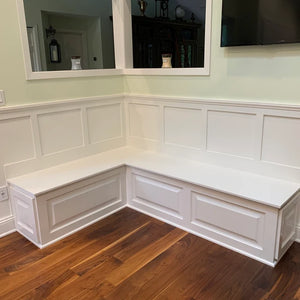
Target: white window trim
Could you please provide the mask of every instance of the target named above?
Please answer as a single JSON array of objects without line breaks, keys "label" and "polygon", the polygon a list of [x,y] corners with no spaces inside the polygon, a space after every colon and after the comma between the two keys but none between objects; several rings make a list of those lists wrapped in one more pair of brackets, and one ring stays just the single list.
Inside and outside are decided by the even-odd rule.
[{"label": "white window trim", "polygon": [[131,0],[112,0],[112,9],[113,13],[115,61],[116,69],[102,69],[54,71],[32,72],[26,25],[24,6],[23,0],[16,0],[18,12],[21,37],[25,68],[25,75],[27,80],[47,79],[80,77],[101,76],[138,75],[163,75],[206,76],[210,74],[211,31],[212,5],[212,0],[206,0],[206,13],[205,36],[204,63],[204,68],[177,68],[165,69],[157,68],[145,69],[133,68],[132,34],[131,17]]}]

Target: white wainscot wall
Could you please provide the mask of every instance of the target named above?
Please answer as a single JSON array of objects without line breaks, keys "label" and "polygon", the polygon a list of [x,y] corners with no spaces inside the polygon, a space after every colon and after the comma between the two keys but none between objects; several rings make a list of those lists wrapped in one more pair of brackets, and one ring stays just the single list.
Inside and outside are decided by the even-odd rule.
[{"label": "white wainscot wall", "polygon": [[[300,182],[300,106],[221,101],[208,101],[197,99],[184,99],[177,97],[167,97],[136,95],[126,95],[125,100],[126,113],[128,116],[127,129],[129,145],[149,150],[156,150],[169,154],[229,167],[296,182]],[[300,243],[300,206],[298,212],[298,240]]]},{"label": "white wainscot wall", "polygon": [[[6,178],[13,177],[37,170],[50,167],[55,165],[125,145],[125,124],[123,100],[123,95],[113,95],[115,96],[98,97],[55,102],[4,108],[0,110],[0,138],[1,142],[0,153],[0,186],[6,186]],[[0,202],[0,236],[15,229],[13,214],[9,201]]]},{"label": "white wainscot wall", "polygon": [[[113,95],[109,96],[80,99],[14,107],[1,108],[0,113],[0,186],[6,185],[6,179],[111,149],[127,145],[150,150],[154,150],[197,160],[293,181],[300,182],[300,106],[220,101],[209,101],[188,98],[130,95]],[[0,235],[14,229],[14,222],[9,201],[0,202]],[[300,206],[298,212],[298,239],[300,242]]]}]

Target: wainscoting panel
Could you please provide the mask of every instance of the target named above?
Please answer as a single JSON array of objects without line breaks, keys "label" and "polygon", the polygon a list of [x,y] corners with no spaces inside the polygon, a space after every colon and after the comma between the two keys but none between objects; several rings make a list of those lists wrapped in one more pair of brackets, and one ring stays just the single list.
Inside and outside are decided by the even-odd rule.
[{"label": "wainscoting panel", "polygon": [[69,110],[57,112],[57,111],[51,113],[41,114],[37,115],[41,145],[42,155],[47,155],[55,153],[72,149],[72,148],[83,147],[83,129],[81,111],[80,109],[75,109],[73,110]]},{"label": "wainscoting panel", "polygon": [[20,117],[5,119],[0,120],[0,163],[11,163],[16,161],[20,161],[30,159],[35,157],[35,151],[34,146],[31,120],[29,116],[23,116],[25,117]]},{"label": "wainscoting panel", "polygon": [[262,160],[299,168],[300,168],[300,118],[286,117],[265,115],[264,120],[263,137],[262,154]]},{"label": "wainscoting panel", "polygon": [[156,141],[160,140],[160,127],[159,123],[160,111],[159,106],[155,105],[143,104],[129,103],[129,136]]},{"label": "wainscoting panel", "polygon": [[[6,185],[6,179],[42,169],[126,145],[135,146],[147,150],[153,150],[198,161],[265,175],[291,181],[300,182],[300,143],[299,139],[300,125],[300,106],[249,102],[241,101],[214,100],[148,95],[112,95],[106,96],[50,102],[13,107],[4,107],[0,109],[0,137],[1,141],[0,152],[0,186]],[[298,239],[300,235],[300,208],[298,208]],[[10,211],[7,211],[7,218],[11,218]]]},{"label": "wainscoting panel", "polygon": [[[164,152],[164,153],[202,162],[215,164],[227,167],[292,181],[300,182],[300,141],[299,137],[300,127],[300,106],[294,105],[283,105],[263,103],[253,103],[238,101],[233,102],[226,101],[208,100],[150,95],[127,95],[125,99],[128,132],[127,141],[129,146],[142,148],[146,150]],[[149,139],[155,140],[155,145],[149,146]]]},{"label": "wainscoting panel", "polygon": [[255,154],[255,139],[256,135],[255,132],[256,128],[255,124],[256,120],[256,115],[243,113],[219,111],[208,111],[207,124],[207,150],[209,151],[222,153],[249,158],[254,158]]},{"label": "wainscoting panel", "polygon": [[[300,182],[300,106],[240,101],[214,100],[207,100],[192,98],[173,97],[152,95],[126,95],[125,100],[127,119],[127,128],[131,127],[127,139],[128,146],[138,147],[147,150],[157,151],[206,163],[211,163],[230,168],[235,168],[244,171],[296,182]],[[300,242],[300,204],[298,210],[298,224],[297,237]],[[149,145],[149,138],[155,138],[155,145]],[[144,134],[142,128],[148,128]],[[132,137],[132,135],[138,136],[138,140]]]},{"label": "wainscoting panel", "polygon": [[125,133],[124,118],[123,97],[118,95],[98,97],[61,101],[8,108],[0,112],[0,136],[11,137],[4,147],[0,147],[0,153],[1,159],[5,158],[3,166],[3,171],[0,169],[0,186],[6,184],[5,179],[46,168],[97,153],[124,146],[126,141]]},{"label": "wainscoting panel", "polygon": [[175,107],[165,106],[164,109],[164,143],[177,145],[185,147],[190,147],[198,149],[203,148],[204,144],[204,138],[202,130],[203,122],[203,110],[195,108],[179,107]]},{"label": "wainscoting panel", "polygon": [[117,102],[117,104],[96,106],[87,108],[87,118],[89,137],[89,143],[93,144],[105,141],[122,137],[122,117],[121,104]]}]

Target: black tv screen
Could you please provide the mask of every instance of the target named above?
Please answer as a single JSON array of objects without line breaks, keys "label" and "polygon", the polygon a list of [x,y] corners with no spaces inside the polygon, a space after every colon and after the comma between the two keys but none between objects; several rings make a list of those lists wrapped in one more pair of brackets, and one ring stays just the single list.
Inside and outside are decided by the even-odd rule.
[{"label": "black tv screen", "polygon": [[283,43],[300,43],[300,0],[223,0],[222,11],[222,23],[221,46],[224,47],[230,46],[253,45],[278,44]]}]

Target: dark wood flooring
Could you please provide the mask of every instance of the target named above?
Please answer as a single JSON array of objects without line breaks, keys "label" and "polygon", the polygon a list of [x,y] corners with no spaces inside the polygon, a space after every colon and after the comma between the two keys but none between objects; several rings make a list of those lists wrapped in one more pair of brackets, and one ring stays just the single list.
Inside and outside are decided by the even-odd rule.
[{"label": "dark wood flooring", "polygon": [[129,209],[125,209],[44,249],[40,250],[16,232],[0,240],[0,299],[97,299],[113,299],[117,300],[130,299],[140,300],[153,299],[248,299],[300,299],[300,244],[295,243],[275,269],[164,223]]}]

